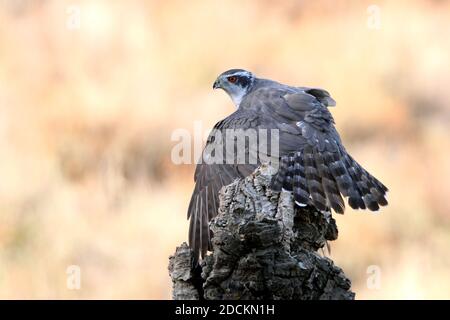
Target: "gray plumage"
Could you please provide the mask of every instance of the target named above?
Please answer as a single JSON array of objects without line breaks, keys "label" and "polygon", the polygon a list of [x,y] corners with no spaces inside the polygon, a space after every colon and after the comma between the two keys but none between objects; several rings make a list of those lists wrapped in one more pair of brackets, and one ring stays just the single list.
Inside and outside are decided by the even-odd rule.
[{"label": "gray plumage", "polygon": [[[225,133],[225,129],[279,129],[279,169],[277,175],[272,182],[272,189],[278,192],[282,188],[293,192],[295,203],[300,206],[310,205],[320,210],[327,210],[331,208],[338,213],[344,213],[345,207],[344,197],[352,208],[361,209],[378,210],[380,206],[388,205],[385,196],[388,189],[355,161],[346,151],[334,126],[334,119],[327,108],[336,105],[329,93],[323,89],[287,86],[270,80],[257,78],[250,72],[239,69],[232,69],[220,75],[214,84],[213,88],[222,88],[228,93],[237,107],[236,111],[216,124],[214,129]],[[235,163],[198,164],[195,173],[195,187],[188,210],[188,219],[190,217],[189,242],[197,257],[204,256],[211,247],[210,240],[212,236],[208,223],[216,215],[219,206],[218,193],[221,187],[252,173],[261,162],[259,157],[256,163],[239,163],[234,155]],[[208,148],[217,143],[211,133],[203,154],[203,158],[209,157]],[[250,153],[255,145],[246,145],[245,154]],[[224,145],[219,146],[225,155],[227,150]]]}]

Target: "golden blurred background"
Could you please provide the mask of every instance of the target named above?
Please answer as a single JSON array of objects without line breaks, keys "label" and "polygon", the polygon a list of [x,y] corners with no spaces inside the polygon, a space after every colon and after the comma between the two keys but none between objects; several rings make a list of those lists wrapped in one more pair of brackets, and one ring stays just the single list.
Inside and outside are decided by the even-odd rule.
[{"label": "golden blurred background", "polygon": [[[193,165],[175,165],[171,162],[172,132],[179,128],[194,131],[194,121],[201,121],[205,131],[235,109],[224,92],[211,91],[212,84],[218,74],[230,68],[246,68],[258,75],[292,85],[321,87],[330,91],[338,106],[332,110],[347,150],[367,169],[389,187],[389,206],[375,214],[348,210],[344,216],[337,216],[340,238],[331,244],[331,257],[350,277],[358,299],[450,299],[450,187],[450,1],[326,1],[210,0],[206,1],[44,0],[0,0],[0,298],[47,299],[105,298],[166,299],[171,298],[171,283],[167,272],[168,257],[187,236],[186,210],[193,186]],[[81,289],[67,287],[68,267],[79,266],[81,273]],[[371,285],[373,270],[377,272],[378,285]]]}]

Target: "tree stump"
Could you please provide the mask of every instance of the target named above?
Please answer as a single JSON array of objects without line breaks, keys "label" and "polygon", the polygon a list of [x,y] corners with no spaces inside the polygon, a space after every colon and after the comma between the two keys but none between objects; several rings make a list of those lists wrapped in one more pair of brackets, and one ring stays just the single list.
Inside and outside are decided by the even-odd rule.
[{"label": "tree stump", "polygon": [[214,235],[212,239],[213,250],[197,267],[193,267],[193,253],[186,243],[177,248],[175,254],[170,257],[169,272],[173,282],[173,300],[211,299],[215,300],[240,299],[289,299],[300,300],[323,299],[337,299],[352,300],[355,295],[350,289],[351,283],[340,268],[334,265],[332,260],[319,254],[318,250],[323,248],[330,241],[337,239],[338,232],[336,224],[330,212],[322,212],[310,206],[302,207],[295,206],[292,194],[287,191],[275,192],[270,189],[270,183],[276,172],[272,167],[263,165],[250,175],[222,188],[220,192],[220,206],[218,214],[209,224]]}]

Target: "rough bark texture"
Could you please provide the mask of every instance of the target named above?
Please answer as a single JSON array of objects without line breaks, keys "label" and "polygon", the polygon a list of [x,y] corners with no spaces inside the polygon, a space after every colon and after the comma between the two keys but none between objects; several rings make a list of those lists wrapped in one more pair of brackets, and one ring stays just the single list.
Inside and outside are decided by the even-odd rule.
[{"label": "rough bark texture", "polygon": [[334,265],[331,259],[320,255],[316,252],[328,243],[326,242],[337,239],[338,231],[330,212],[320,212],[311,207],[299,208],[295,206],[291,193],[286,191],[274,192],[269,188],[274,171],[272,167],[262,166],[247,178],[239,180],[223,188],[220,193],[220,206],[218,216],[210,222],[210,226],[214,234],[212,241],[213,251],[196,268],[192,268],[193,254],[185,242],[177,248],[175,254],[170,257],[169,272],[173,282],[173,300],[192,299],[213,299],[217,300],[232,299],[354,299],[354,294],[350,289],[351,283],[340,268]]}]

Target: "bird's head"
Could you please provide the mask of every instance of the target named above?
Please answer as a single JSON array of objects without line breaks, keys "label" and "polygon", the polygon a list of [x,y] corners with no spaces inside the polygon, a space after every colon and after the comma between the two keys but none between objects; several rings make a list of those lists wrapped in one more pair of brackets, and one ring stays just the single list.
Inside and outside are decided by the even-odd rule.
[{"label": "bird's head", "polygon": [[255,78],[251,72],[241,69],[231,69],[219,75],[213,85],[213,89],[221,88],[230,96],[236,106],[238,107],[244,96],[248,93],[252,86]]}]

